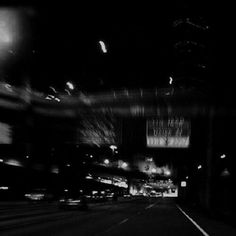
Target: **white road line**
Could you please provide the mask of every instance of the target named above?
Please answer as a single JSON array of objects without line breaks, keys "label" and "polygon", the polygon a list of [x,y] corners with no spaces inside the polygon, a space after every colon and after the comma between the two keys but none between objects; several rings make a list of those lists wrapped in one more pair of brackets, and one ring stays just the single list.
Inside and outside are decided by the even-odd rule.
[{"label": "white road line", "polygon": [[154,206],[156,204],[152,204],[148,206],[144,209],[148,209]]},{"label": "white road line", "polygon": [[128,218],[125,219],[118,223],[113,225],[103,232],[103,233],[101,234],[106,233],[112,230],[117,227],[117,226],[122,224],[128,221]]},{"label": "white road line", "polygon": [[128,218],[125,219],[118,223],[118,225],[122,224],[128,221]]},{"label": "white road line", "polygon": [[205,236],[209,236],[208,232],[207,234],[206,231],[203,230],[193,219],[189,216],[177,205],[176,205],[179,210],[194,224],[201,233]]}]

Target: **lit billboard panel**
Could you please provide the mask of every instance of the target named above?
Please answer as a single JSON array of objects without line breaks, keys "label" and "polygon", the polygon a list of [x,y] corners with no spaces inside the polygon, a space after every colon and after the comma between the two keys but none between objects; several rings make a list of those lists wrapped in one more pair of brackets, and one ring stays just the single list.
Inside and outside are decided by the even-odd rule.
[{"label": "lit billboard panel", "polygon": [[0,122],[0,144],[11,144],[12,142],[12,135],[11,126],[5,123]]},{"label": "lit billboard panel", "polygon": [[189,147],[190,143],[190,133],[191,129],[190,125],[190,121],[185,119],[182,117],[173,117],[169,118],[156,118],[147,120],[146,125],[146,131],[147,147],[171,148],[185,148]]}]

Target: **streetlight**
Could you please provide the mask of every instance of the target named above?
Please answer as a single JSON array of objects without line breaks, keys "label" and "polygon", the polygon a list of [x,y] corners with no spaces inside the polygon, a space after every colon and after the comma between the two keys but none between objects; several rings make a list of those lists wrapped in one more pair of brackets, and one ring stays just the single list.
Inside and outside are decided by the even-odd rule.
[{"label": "streetlight", "polygon": [[124,168],[124,169],[128,167],[128,163],[124,162],[122,164],[122,168]]},{"label": "streetlight", "polygon": [[172,173],[168,170],[167,170],[163,173],[167,176],[170,176],[171,174]]},{"label": "streetlight", "polygon": [[68,81],[66,84],[70,90],[74,90],[74,85],[72,83]]},{"label": "streetlight", "polygon": [[202,167],[202,165],[198,165],[198,167],[196,168],[201,169]]},{"label": "streetlight", "polygon": [[103,41],[99,41],[100,46],[103,53],[107,53],[107,51],[105,43]]},{"label": "streetlight", "polygon": [[105,159],[104,162],[107,166],[110,162],[108,159]]},{"label": "streetlight", "polygon": [[223,154],[219,157],[222,159],[226,158],[226,156],[227,155]]},{"label": "streetlight", "polygon": [[110,150],[111,148],[114,153],[114,150],[118,149],[116,148],[118,147],[114,145],[110,145]]},{"label": "streetlight", "polygon": [[115,151],[116,154],[117,152],[118,154],[117,147],[116,145],[115,145],[111,145],[109,146],[112,151],[113,156]]}]

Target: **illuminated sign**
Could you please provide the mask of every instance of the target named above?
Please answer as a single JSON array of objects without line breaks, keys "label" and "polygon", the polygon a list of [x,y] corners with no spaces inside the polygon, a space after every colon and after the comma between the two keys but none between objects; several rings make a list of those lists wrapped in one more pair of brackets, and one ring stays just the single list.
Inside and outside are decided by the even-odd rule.
[{"label": "illuminated sign", "polygon": [[12,142],[11,132],[11,128],[10,125],[0,122],[0,144],[11,144]]},{"label": "illuminated sign", "polygon": [[97,179],[97,181],[102,183],[114,185],[119,187],[128,188],[127,180],[123,179],[118,179],[113,177],[112,179],[107,179],[101,178]]},{"label": "illuminated sign", "polygon": [[162,118],[158,118],[147,120],[146,126],[147,146],[147,147],[176,148],[186,148],[189,146],[190,142],[190,121],[185,120],[183,117],[174,117],[166,119]]},{"label": "illuminated sign", "polygon": [[155,188],[172,188],[176,186],[174,185],[172,180],[159,180],[157,181],[149,181],[149,185],[150,185]]}]

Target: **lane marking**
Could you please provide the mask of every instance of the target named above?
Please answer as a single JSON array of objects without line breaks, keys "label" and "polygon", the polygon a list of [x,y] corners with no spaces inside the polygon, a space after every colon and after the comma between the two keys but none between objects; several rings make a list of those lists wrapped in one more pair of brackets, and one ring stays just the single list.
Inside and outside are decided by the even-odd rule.
[{"label": "lane marking", "polygon": [[106,233],[112,230],[118,226],[128,221],[128,218],[125,219],[118,223],[114,224],[106,230],[103,232],[102,231],[102,235],[104,233]]},{"label": "lane marking", "polygon": [[186,213],[177,205],[176,205],[179,210],[192,222],[201,233],[205,236],[209,236],[209,234],[198,225],[191,217],[186,214],[188,213]]},{"label": "lane marking", "polygon": [[152,204],[146,207],[145,209],[148,209],[154,206],[155,204],[156,203]]},{"label": "lane marking", "polygon": [[128,221],[128,218],[125,219],[118,223],[118,225],[122,224]]}]

